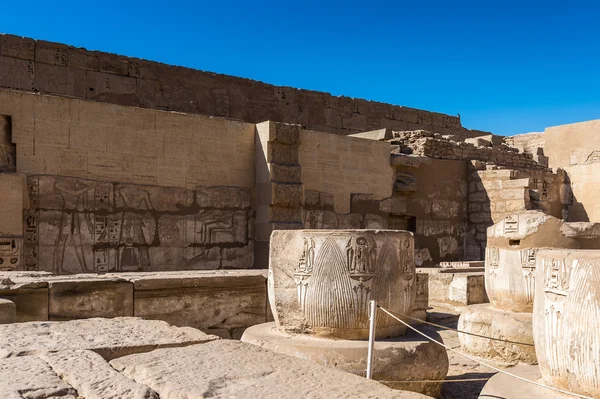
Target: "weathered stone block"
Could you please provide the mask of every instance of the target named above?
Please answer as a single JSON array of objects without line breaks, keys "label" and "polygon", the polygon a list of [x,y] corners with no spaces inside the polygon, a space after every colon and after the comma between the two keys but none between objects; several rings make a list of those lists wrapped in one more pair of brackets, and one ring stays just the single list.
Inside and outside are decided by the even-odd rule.
[{"label": "weathered stone block", "polygon": [[283,144],[276,142],[270,142],[268,145],[267,162],[288,165],[299,165],[299,147],[296,145],[287,144]]},{"label": "weathered stone block", "polygon": [[68,55],[68,51],[69,47],[63,44],[39,40],[35,42],[35,63],[42,63],[54,65],[65,66],[67,65]]},{"label": "weathered stone block", "polygon": [[270,206],[269,222],[295,222],[300,223],[302,220],[302,209],[299,207],[292,208],[277,206]]},{"label": "weathered stone block", "polygon": [[276,132],[274,141],[284,144],[300,144],[300,126],[280,123],[276,123],[275,126]]},{"label": "weathered stone block", "polygon": [[32,39],[5,34],[0,36],[0,55],[32,61],[34,60],[35,50],[35,41]]},{"label": "weathered stone block", "polygon": [[53,353],[44,353],[38,356],[51,366],[52,370],[59,375],[63,381],[67,382],[76,389],[79,397],[92,398],[132,398],[159,399],[158,395],[147,386],[139,384],[116,371],[99,355],[92,351],[86,350],[64,350]]},{"label": "weathered stone block", "polygon": [[272,182],[283,183],[301,183],[301,170],[300,166],[294,166],[275,164],[269,164],[270,172],[270,179]]},{"label": "weathered stone block", "polygon": [[[263,271],[220,271],[218,272],[190,272],[186,274],[158,274],[135,277],[131,279],[134,284],[135,306],[134,315],[146,319],[163,320],[173,325],[194,327],[230,339],[234,330],[265,322],[267,303],[266,277]],[[211,312],[205,311],[210,308]]]},{"label": "weathered stone block", "polygon": [[276,206],[285,207],[301,207],[303,199],[303,186],[299,184],[286,184],[272,183],[271,187],[272,193],[272,205]]},{"label": "weathered stone block", "polygon": [[71,279],[66,278],[57,281],[49,280],[49,312],[48,316],[50,320],[65,320],[96,317],[114,317],[133,316],[133,284],[125,280],[87,277],[82,276]]},{"label": "weathered stone block", "polygon": [[[119,358],[110,362],[111,366],[126,376],[153,389],[162,397],[226,396],[249,397],[285,397],[291,399],[314,397],[315,399],[360,397],[371,396],[383,399],[394,398],[416,399],[424,396],[414,393],[395,391],[376,382],[289,356],[275,353],[244,342],[226,340],[181,348],[157,350],[148,353]],[[214,381],[221,381],[226,374],[228,381],[215,387]]]},{"label": "weathered stone block", "polygon": [[0,56],[0,70],[4,71],[0,77],[0,86],[5,87],[23,90],[34,90],[35,86],[35,65],[33,61],[31,61],[15,58]]},{"label": "weathered stone block", "polygon": [[28,398],[36,399],[49,398],[73,398],[77,397],[77,391],[64,381],[60,377],[45,361],[33,356],[22,356],[4,359],[0,359],[0,390],[2,397],[7,399]]},{"label": "weathered stone block", "polygon": [[0,324],[5,324],[14,323],[16,320],[16,307],[13,301],[5,299],[0,298]]},{"label": "weathered stone block", "polygon": [[535,298],[533,314],[533,328],[535,347],[542,376],[546,383],[579,394],[594,397],[600,397],[600,353],[598,346],[600,339],[600,331],[597,327],[600,323],[600,250],[555,250],[541,250],[537,253]]},{"label": "weathered stone block", "polygon": [[163,347],[183,346],[197,344],[220,339],[216,336],[206,334],[196,329],[184,327],[174,327],[163,321],[151,320],[144,320],[132,317],[118,317],[108,319],[96,318],[58,322],[51,321],[0,325],[0,335],[3,339],[0,343],[0,353],[8,357],[17,357],[32,353],[43,353],[74,349],[92,350],[100,355],[106,360]]},{"label": "weathered stone block", "polygon": [[0,298],[6,299],[12,301],[16,307],[16,322],[41,321],[48,320],[48,284],[45,282],[36,282],[16,283],[8,278],[4,277],[0,279]]},{"label": "weathered stone block", "polygon": [[[367,306],[370,299],[375,299],[385,308],[401,314],[409,314],[415,300],[415,278],[413,240],[412,234],[404,231],[380,230],[302,230],[298,231],[274,231],[271,237],[269,268],[269,294],[272,311],[278,327],[284,331],[309,333],[346,339],[359,339],[368,336]],[[404,326],[392,319],[384,316],[378,319],[378,337],[393,336],[404,332]]]}]

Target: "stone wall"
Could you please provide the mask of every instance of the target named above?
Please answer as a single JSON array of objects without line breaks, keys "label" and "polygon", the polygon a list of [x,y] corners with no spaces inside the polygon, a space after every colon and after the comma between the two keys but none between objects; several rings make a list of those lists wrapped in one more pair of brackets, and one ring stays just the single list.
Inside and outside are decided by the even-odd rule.
[{"label": "stone wall", "polygon": [[16,171],[20,173],[58,175],[130,183],[189,188],[193,189],[197,186],[234,186],[250,188],[254,186],[254,139],[255,125],[218,118],[143,109],[69,98],[26,93],[0,89],[0,114],[10,116],[12,124],[12,141],[17,147]]},{"label": "stone wall", "polygon": [[488,135],[491,140],[484,139],[470,140],[480,144],[476,145],[471,142],[464,142],[462,137],[447,136],[427,131],[393,131],[394,138],[389,140],[393,146],[395,153],[404,153],[440,159],[471,161],[475,160],[492,163],[505,167],[531,169],[546,169],[547,165],[542,162],[538,162],[540,158],[530,153],[523,153],[502,143],[493,143],[500,137]]},{"label": "stone wall", "polygon": [[516,148],[521,152],[536,154],[540,148],[543,150],[545,146],[545,136],[544,132],[533,132],[529,133],[521,134],[510,136],[504,137],[505,143],[510,146]]},{"label": "stone wall", "polygon": [[479,260],[484,259],[487,238],[486,233],[488,227],[519,211],[530,210],[540,210],[562,220],[565,206],[564,187],[564,174],[542,170],[502,169],[487,169],[484,164],[472,161],[469,165],[468,227],[466,254],[466,259]]},{"label": "stone wall", "polygon": [[459,134],[466,137],[477,136],[485,133],[462,128],[459,117],[346,97],[336,97],[326,93],[275,86],[251,80],[168,65],[106,53],[91,51],[62,44],[7,35],[0,35],[0,87],[31,91],[36,91],[117,104],[226,117],[256,123],[271,120],[301,125],[312,130],[346,134],[388,127],[403,130],[425,129],[446,134]]},{"label": "stone wall", "polygon": [[39,321],[57,321],[98,317],[108,318],[128,316],[135,316],[150,320],[162,320],[177,326],[189,326],[226,338],[240,338],[244,328],[269,321],[266,279],[266,272],[260,271],[237,270],[233,271],[205,271],[152,273],[92,274],[65,276],[55,276],[42,272],[0,272],[0,297],[13,301],[16,305],[16,322]]},{"label": "stone wall", "polygon": [[[344,137],[318,132],[303,130],[301,134],[300,161],[302,168],[302,180],[308,208],[304,214],[304,227],[335,228],[340,224],[344,226],[350,224],[343,221],[355,215],[372,211],[372,223],[367,222],[373,228],[385,228],[387,223],[381,220],[376,224],[377,214],[384,211],[385,204],[380,205],[381,201],[391,198],[394,178],[394,171],[390,164],[390,147],[389,143],[352,137]],[[341,216],[339,222],[334,224],[317,222],[324,217],[311,211],[320,209],[327,212],[332,211]]]},{"label": "stone wall", "polygon": [[45,270],[60,274],[93,272],[236,268],[248,268],[253,266],[253,235],[254,147],[255,125],[218,118],[195,116],[81,100],[5,90],[0,90],[0,113],[9,117],[11,140],[15,147],[0,147],[16,153],[16,171],[5,170],[0,176],[2,181],[0,243],[0,269]]},{"label": "stone wall", "polygon": [[581,221],[600,222],[600,198],[597,194],[600,189],[600,120],[591,121],[551,127],[547,128],[545,132],[546,139],[545,150],[546,154],[549,158],[549,163],[552,168],[563,168],[567,174],[571,184],[572,194],[572,204],[568,210],[568,221]]},{"label": "stone wall", "polygon": [[467,179],[467,171],[466,162],[462,161],[442,160],[427,158],[421,158],[417,164],[405,162],[396,166],[396,179],[391,220],[393,228],[413,229],[415,236],[415,259],[417,266],[434,266],[443,261],[462,260],[464,253],[464,237],[466,229]]}]

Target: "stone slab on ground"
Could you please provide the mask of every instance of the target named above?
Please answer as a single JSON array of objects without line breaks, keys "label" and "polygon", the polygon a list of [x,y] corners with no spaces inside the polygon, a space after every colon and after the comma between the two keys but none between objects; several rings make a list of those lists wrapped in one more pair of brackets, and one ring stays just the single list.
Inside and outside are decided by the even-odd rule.
[{"label": "stone slab on ground", "polygon": [[50,367],[47,363],[40,359],[32,356],[24,356],[5,359],[0,359],[0,396],[4,399],[36,399],[59,398],[75,398],[78,394],[73,388],[62,380]]},{"label": "stone slab on ground", "polygon": [[48,320],[48,283],[36,280],[42,278],[42,274],[23,272],[0,272],[0,298],[6,299],[14,302],[16,309],[16,322],[23,322],[41,320]]},{"label": "stone slab on ground", "polygon": [[[532,384],[498,372],[497,374],[490,378],[483,388],[479,396],[482,399],[538,399],[542,398],[547,399],[571,399],[575,397],[565,394],[541,387]],[[520,364],[506,371],[529,380],[543,383],[538,365],[530,365]]]},{"label": "stone slab on ground", "polygon": [[[409,331],[402,337],[376,341],[374,348],[373,378],[393,388],[422,393],[434,397],[439,395],[442,383],[438,382],[422,382],[444,380],[448,371],[448,357],[445,349],[413,332]],[[293,334],[279,331],[274,322],[252,326],[245,330],[241,340],[273,351],[312,361],[321,365],[345,371],[360,376],[365,376],[367,364],[368,340],[335,340],[303,334]],[[428,331],[435,339],[442,340],[438,333]]]},{"label": "stone slab on ground", "polygon": [[158,348],[189,345],[219,339],[217,336],[206,334],[198,330],[188,327],[174,327],[165,322],[131,317],[108,319],[96,318],[63,322],[35,322],[0,325],[0,357],[17,356],[69,349],[87,349],[95,351],[107,360],[134,353],[144,352]]},{"label": "stone slab on ground", "polygon": [[278,399],[311,398],[404,398],[427,398],[420,394],[390,389],[379,383],[350,374],[321,366],[309,361],[277,353],[243,342],[228,340],[218,340],[199,345],[194,345],[182,348],[159,349],[148,353],[132,355],[112,360],[109,364],[128,377],[147,385],[158,393],[161,399],[223,397]]},{"label": "stone slab on ground", "polygon": [[266,322],[268,304],[266,288],[266,270],[238,270],[234,271],[220,270],[211,271],[180,273],[166,273],[159,275],[155,273],[136,273],[136,275],[120,275],[134,284],[134,315],[146,319],[163,320],[173,325],[194,327],[225,338],[239,338],[246,327]]},{"label": "stone slab on ground", "polygon": [[48,281],[49,288],[48,305],[48,318],[55,321],[99,317],[120,317],[133,316],[133,284],[123,279],[92,276],[78,275],[77,278],[57,277]]},{"label": "stone slab on ground", "polygon": [[[520,313],[497,309],[491,304],[470,305],[461,315],[458,324],[458,329],[464,331],[484,336],[512,342],[506,342],[488,339],[466,334],[459,334],[462,349],[478,356],[497,359],[501,361],[515,364],[519,362],[536,365],[537,361],[533,338],[532,313]],[[530,345],[520,345],[513,342],[520,342]]]},{"label": "stone slab on ground", "polygon": [[0,324],[14,323],[16,318],[16,307],[13,301],[5,299],[0,298]]},{"label": "stone slab on ground", "polygon": [[484,280],[484,270],[479,268],[465,269],[441,268],[418,268],[416,273],[424,273],[428,274],[428,291],[429,305],[436,307],[462,311],[469,305],[484,303],[488,302]]},{"label": "stone slab on ground", "polygon": [[101,356],[94,352],[87,350],[66,350],[55,352],[51,352],[37,355],[42,359],[47,362],[55,373],[61,376],[62,380],[68,383],[77,390],[78,394],[86,399],[159,399],[158,395],[147,386],[139,384],[113,369]]}]

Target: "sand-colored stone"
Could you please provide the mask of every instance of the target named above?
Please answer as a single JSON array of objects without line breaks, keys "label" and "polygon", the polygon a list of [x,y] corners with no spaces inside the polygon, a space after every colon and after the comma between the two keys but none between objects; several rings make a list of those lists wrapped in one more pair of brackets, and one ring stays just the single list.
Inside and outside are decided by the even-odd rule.
[{"label": "sand-colored stone", "polygon": [[[346,339],[359,339],[368,337],[368,302],[373,299],[388,310],[401,314],[410,314],[415,301],[416,289],[416,275],[414,265],[413,235],[409,232],[386,230],[292,230],[272,232],[269,265],[269,298],[275,321],[282,331],[314,334],[319,336]],[[378,337],[395,336],[402,334],[405,329],[404,325],[385,315],[378,319],[377,332]]]},{"label": "sand-colored stone", "polygon": [[32,356],[23,356],[19,357],[13,357],[6,359],[0,359],[0,394],[3,399],[42,399],[59,398],[63,399],[72,398],[74,399],[77,395],[77,391],[60,378],[51,368],[47,363],[40,359]]},{"label": "sand-colored stone", "polygon": [[[558,392],[529,383],[501,373],[497,373],[486,383],[479,396],[480,399],[502,398],[505,399],[572,399],[574,396]],[[543,384],[540,371],[538,365],[529,365],[521,364],[510,368],[505,371],[525,379]]]},{"label": "sand-colored stone", "polygon": [[0,298],[6,299],[12,301],[16,307],[16,321],[20,322],[48,320],[48,286],[47,282],[41,281],[37,281],[41,276],[35,272],[33,275],[26,272],[5,272],[0,274]]},{"label": "sand-colored stone", "polygon": [[[373,378],[393,388],[412,391],[435,397],[440,393],[441,383],[423,381],[442,381],[448,372],[448,357],[444,348],[412,332],[408,332],[404,337],[379,340],[375,343]],[[368,340],[335,340],[302,334],[290,334],[278,330],[274,323],[265,323],[247,328],[241,340],[273,351],[312,361],[321,365],[341,370],[364,377],[366,372]],[[441,342],[441,337],[431,330],[427,332]]]},{"label": "sand-colored stone", "polygon": [[44,353],[37,355],[49,365],[56,374],[60,375],[61,379],[75,388],[80,396],[89,399],[159,399],[158,395],[145,385],[139,384],[116,371],[97,353],[87,350],[60,350],[62,351]]},{"label": "sand-colored stone", "polygon": [[275,353],[253,345],[237,341],[221,340],[199,345],[194,345],[183,348],[162,349],[143,354],[127,356],[112,360],[109,364],[124,375],[150,387],[160,395],[161,399],[217,397],[264,398],[353,398],[426,398],[425,396],[415,393],[392,390],[375,381],[370,381],[354,375],[324,367],[309,361]]},{"label": "sand-colored stone", "polygon": [[121,317],[134,316],[133,305],[133,284],[123,279],[113,279],[97,277],[89,277],[85,275],[80,275],[74,278],[49,279],[48,285],[49,289],[49,320],[64,320],[103,317]]},{"label": "sand-colored stone", "polygon": [[92,350],[106,359],[110,359],[134,353],[143,352],[163,347],[182,346],[211,341],[219,338],[188,327],[174,327],[163,321],[153,321],[130,317],[120,317],[111,319],[96,318],[63,322],[34,322],[0,325],[0,357],[17,356],[63,350],[74,349],[85,349]]},{"label": "sand-colored stone", "polygon": [[267,321],[267,308],[266,271],[256,270],[235,270],[237,271],[199,272],[122,275],[134,284],[134,315],[146,319],[163,320],[173,325],[193,327],[226,338],[239,338],[244,328]]},{"label": "sand-colored stone", "polygon": [[563,250],[555,249],[540,251],[537,256],[536,273],[537,282],[533,315],[533,329],[537,355],[542,376],[545,383],[580,394],[600,398],[600,305],[600,250]]},{"label": "sand-colored stone", "polygon": [[0,324],[5,324],[14,323],[16,319],[16,307],[13,301],[0,298]]},{"label": "sand-colored stone", "polygon": [[523,345],[484,338],[466,334],[458,334],[462,349],[478,356],[494,358],[513,363],[521,362],[531,364],[537,364],[533,338],[531,313],[519,313],[498,309],[490,304],[470,305],[461,313],[457,328],[462,331],[496,339],[528,344]]}]

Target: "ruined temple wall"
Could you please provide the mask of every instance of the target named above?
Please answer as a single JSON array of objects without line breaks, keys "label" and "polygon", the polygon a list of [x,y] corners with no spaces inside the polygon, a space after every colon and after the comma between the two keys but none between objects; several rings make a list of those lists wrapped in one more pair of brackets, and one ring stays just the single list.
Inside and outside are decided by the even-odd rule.
[{"label": "ruined temple wall", "polygon": [[510,136],[504,137],[505,143],[511,147],[517,148],[520,152],[524,152],[532,154],[537,154],[538,148],[544,149],[545,145],[545,137],[544,132],[533,132],[529,133],[521,134]]},{"label": "ruined temple wall", "polygon": [[390,145],[386,142],[333,135],[326,133],[302,130],[301,134],[300,161],[305,200],[305,209],[303,222],[305,227],[320,228],[387,228],[387,215],[395,176],[394,170],[390,164]]},{"label": "ruined temple wall", "polygon": [[583,122],[546,128],[545,134],[546,138],[545,152],[549,159],[549,166],[554,169],[563,168],[566,172],[570,181],[572,193],[572,204],[568,209],[568,221],[581,221],[600,222],[600,198],[598,194],[600,190],[600,120]]},{"label": "ruined temple wall", "polygon": [[480,136],[486,132],[472,131],[463,128],[458,117],[410,108],[345,97],[336,97],[326,93],[275,86],[252,80],[206,72],[111,54],[76,48],[62,44],[7,35],[0,36],[0,87],[31,91],[36,91],[117,104],[226,117],[257,123],[267,120],[298,124],[310,129],[340,134],[347,134],[387,127],[402,130],[422,129],[465,137]]},{"label": "ruined temple wall", "polygon": [[467,163],[463,161],[426,159],[417,168],[401,167],[397,169],[399,173],[412,175],[416,182],[417,188],[412,194],[404,195],[395,194],[396,198],[404,196],[406,203],[406,215],[414,217],[415,249],[415,261],[418,266],[433,266],[445,261],[451,261],[462,260],[464,255],[464,242],[466,229],[468,192],[467,187]]},{"label": "ruined temple wall", "polygon": [[[18,262],[0,265],[4,269],[39,270],[62,274],[116,271],[152,271],[198,269],[247,268],[253,266],[253,235],[254,147],[255,125],[216,118],[188,115],[67,98],[4,90],[0,90],[0,115],[9,116],[11,141],[16,145],[16,172],[2,173],[3,187],[14,193],[25,192],[25,201],[19,205],[19,195],[15,193],[12,203],[23,218],[21,234],[10,235],[17,245]],[[9,239],[9,245],[0,245],[0,258],[12,258],[14,249]],[[4,182],[10,178],[14,189]]]}]

